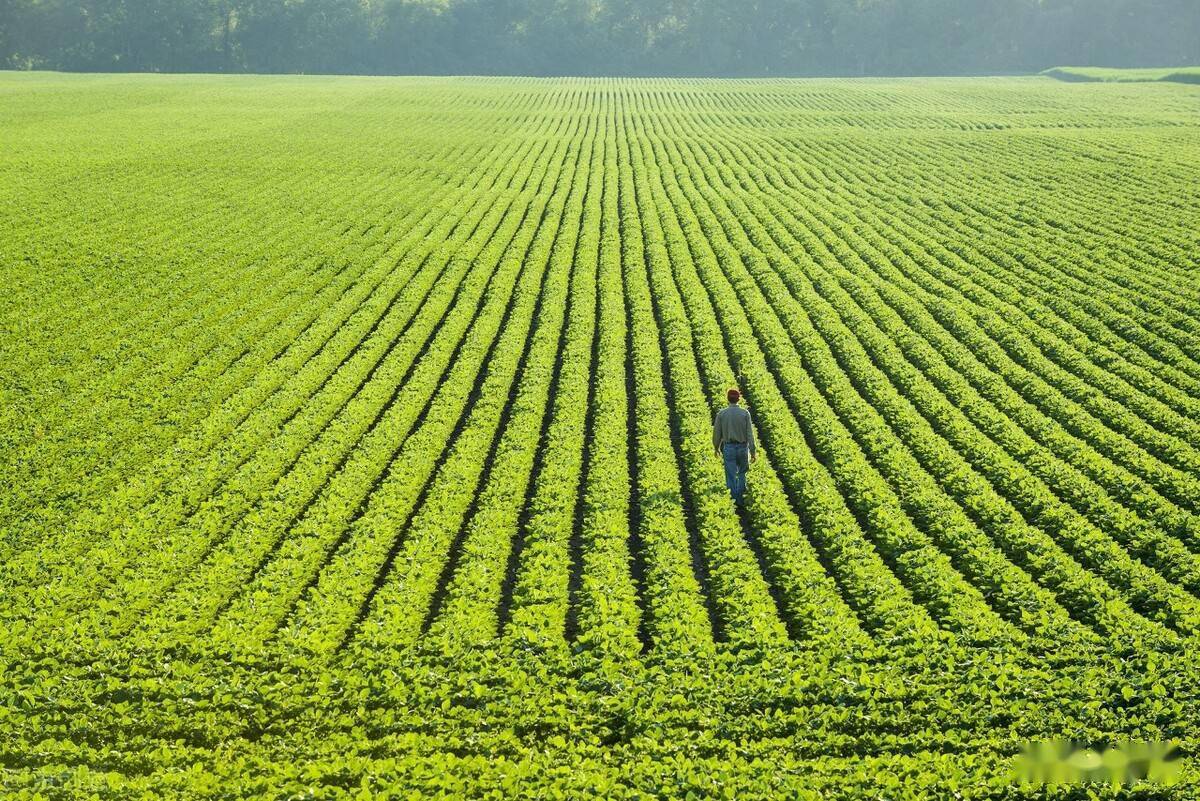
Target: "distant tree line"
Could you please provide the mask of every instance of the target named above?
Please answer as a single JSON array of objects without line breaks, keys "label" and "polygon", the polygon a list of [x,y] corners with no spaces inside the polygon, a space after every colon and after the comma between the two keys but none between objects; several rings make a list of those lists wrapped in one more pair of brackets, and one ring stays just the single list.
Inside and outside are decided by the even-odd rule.
[{"label": "distant tree line", "polygon": [[1200,63],[1200,0],[0,0],[0,67],[106,71],[421,74],[618,75],[908,75],[1031,72],[1055,65],[1176,66]]}]

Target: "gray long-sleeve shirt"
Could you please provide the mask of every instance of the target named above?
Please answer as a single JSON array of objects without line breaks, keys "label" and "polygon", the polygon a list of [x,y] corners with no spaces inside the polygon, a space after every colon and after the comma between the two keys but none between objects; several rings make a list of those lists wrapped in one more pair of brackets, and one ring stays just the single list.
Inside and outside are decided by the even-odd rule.
[{"label": "gray long-sleeve shirt", "polygon": [[748,410],[736,404],[731,404],[718,412],[714,420],[713,437],[714,448],[719,451],[726,442],[739,442],[747,444],[751,454],[756,454],[756,446],[751,416]]}]

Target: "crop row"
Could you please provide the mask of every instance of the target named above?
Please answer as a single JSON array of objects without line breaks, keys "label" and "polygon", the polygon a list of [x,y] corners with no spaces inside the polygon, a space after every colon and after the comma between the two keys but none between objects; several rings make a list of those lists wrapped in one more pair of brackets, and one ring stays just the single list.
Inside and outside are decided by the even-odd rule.
[{"label": "crop row", "polygon": [[[148,536],[161,537],[164,532],[191,533],[195,528],[181,529],[182,520],[197,526],[196,516],[206,510],[216,527],[235,522],[228,504],[208,498],[229,470],[260,487],[268,487],[273,473],[263,471],[264,453],[261,444],[277,425],[285,426],[273,438],[279,448],[274,476],[281,473],[313,434],[325,428],[328,415],[350,400],[346,393],[382,369],[381,357],[391,351],[392,370],[403,371],[405,347],[411,358],[421,349],[421,331],[434,332],[439,318],[437,296],[447,305],[454,293],[455,283],[443,278],[453,250],[456,230],[463,238],[480,228],[481,215],[489,212],[495,226],[498,215],[486,194],[475,197],[469,208],[477,209],[476,218],[447,217],[438,228],[413,230],[409,240],[423,247],[410,253],[395,267],[383,262],[384,292],[367,285],[365,296],[347,298],[351,320],[336,327],[332,339],[313,338],[320,348],[295,367],[282,363],[267,376],[272,382],[258,381],[237,399],[240,403],[205,421],[205,427],[196,432],[194,452],[180,447],[164,456],[178,465],[178,473],[170,472],[171,462],[157,464],[148,493],[152,502],[137,514]],[[131,557],[142,556],[140,541],[127,535],[116,540]],[[255,495],[226,481],[226,493],[235,492],[240,503],[249,504]],[[497,154],[496,164],[510,168],[523,163],[510,152]],[[162,476],[187,482],[153,496]],[[69,579],[85,578],[80,590],[87,594],[97,588],[94,578],[86,572]],[[56,586],[47,595],[60,610],[66,595]],[[114,549],[101,549],[103,557],[111,564]],[[349,417],[357,426],[369,421],[369,417]],[[419,310],[423,325],[409,323]],[[197,541],[189,536],[184,545],[196,548]],[[119,508],[127,508],[128,500],[118,498]],[[165,566],[173,566],[172,559],[164,559]]]},{"label": "crop row", "polygon": [[798,293],[798,296],[804,296],[803,293]]},{"label": "crop row", "polygon": [[[911,319],[911,314],[907,314],[905,315],[906,319]],[[992,387],[993,386],[996,384],[992,383]]]},{"label": "crop row", "polygon": [[[55,431],[43,444],[31,430],[13,451],[25,471],[1,514],[46,537],[5,540],[0,621],[10,642],[81,641],[331,656],[421,643],[461,654],[481,645],[671,659],[811,640],[833,650],[953,640],[1015,647],[1178,646],[1200,629],[1200,382],[1193,295],[1173,274],[1187,234],[1171,213],[1161,240],[1139,220],[1127,227],[1103,212],[1108,190],[1048,191],[1035,205],[1014,204],[1020,157],[986,139],[912,127],[913,136],[823,136],[886,111],[879,98],[819,111],[776,90],[574,81],[503,100],[466,93],[508,122],[478,113],[448,126],[435,113],[416,112],[403,159],[341,184],[304,218],[287,216],[288,197],[319,194],[328,173],[286,180],[228,232],[212,208],[185,237],[182,209],[168,210],[165,230],[136,234],[147,249],[263,229],[220,270],[183,275],[172,289],[142,288],[119,271],[68,317],[83,340],[77,371],[44,414]],[[729,504],[719,459],[711,452],[710,423],[725,387],[740,384],[764,444],[745,509]],[[1039,161],[1065,155],[1078,175],[1091,169],[1074,145],[1007,129],[1003,140]],[[906,113],[938,127],[974,127],[987,121],[955,119],[963,100],[918,92]],[[46,353],[34,354],[20,368],[25,381],[52,380],[71,371],[46,354],[70,344],[66,327],[41,333]],[[988,158],[976,174],[1000,192],[973,194],[971,179],[940,172],[946,161]],[[300,149],[307,158],[339,138],[350,121],[320,131]],[[39,509],[33,501],[78,472],[75,492]],[[1155,186],[1136,170],[1131,195],[1162,206]],[[1142,156],[1104,144],[1116,164],[1138,165]],[[1102,267],[1086,250],[1112,238],[1111,258]],[[104,356],[112,343],[129,342],[130,359]],[[86,322],[119,287],[127,296]],[[79,288],[63,275],[52,299]],[[336,161],[356,175],[358,155]]]}]

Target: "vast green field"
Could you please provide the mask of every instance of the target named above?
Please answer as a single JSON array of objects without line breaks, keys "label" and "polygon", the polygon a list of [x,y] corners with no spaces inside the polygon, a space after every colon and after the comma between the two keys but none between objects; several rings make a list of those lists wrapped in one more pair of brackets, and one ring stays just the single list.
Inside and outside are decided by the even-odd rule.
[{"label": "vast green field", "polygon": [[[445,79],[0,75],[0,791],[8,797],[655,797],[1200,798],[1192,763],[1174,787],[1037,789],[1010,786],[1010,759],[1027,739],[1176,740],[1189,760],[1200,740],[1200,86],[1060,82],[1048,78],[762,81]],[[732,507],[710,441],[712,415],[733,383],[745,390],[762,445],[744,512]]]}]

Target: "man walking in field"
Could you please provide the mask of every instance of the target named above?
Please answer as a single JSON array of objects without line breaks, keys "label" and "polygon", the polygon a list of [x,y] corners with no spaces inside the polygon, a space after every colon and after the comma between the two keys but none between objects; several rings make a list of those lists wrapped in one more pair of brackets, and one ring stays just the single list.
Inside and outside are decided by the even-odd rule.
[{"label": "man walking in field", "polygon": [[716,453],[723,458],[726,482],[734,502],[738,507],[742,507],[746,484],[746,475],[750,464],[756,460],[756,446],[751,416],[748,410],[739,405],[741,395],[738,389],[732,388],[727,391],[728,406],[716,413],[713,430],[713,442]]}]

